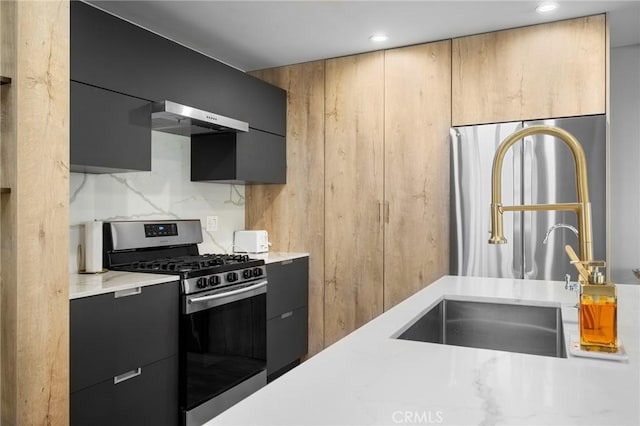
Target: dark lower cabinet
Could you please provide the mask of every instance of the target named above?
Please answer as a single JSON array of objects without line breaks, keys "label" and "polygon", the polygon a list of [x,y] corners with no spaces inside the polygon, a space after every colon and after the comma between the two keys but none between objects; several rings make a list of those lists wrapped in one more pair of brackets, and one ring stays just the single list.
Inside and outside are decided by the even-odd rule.
[{"label": "dark lower cabinet", "polygon": [[174,426],[178,424],[178,357],[174,356],[153,363],[131,372],[126,372],[122,375],[125,379],[127,374],[133,377],[115,384],[113,379],[102,382],[71,394],[70,402],[70,424],[76,426]]},{"label": "dark lower cabinet", "polygon": [[70,305],[70,397],[72,426],[89,425],[176,425],[178,421],[178,357],[179,290],[177,281],[71,300]]},{"label": "dark lower cabinet", "polygon": [[191,181],[213,181],[223,183],[251,183],[286,184],[286,146],[285,137],[265,132],[251,128],[249,132],[204,134],[191,136]]},{"label": "dark lower cabinet", "polygon": [[77,82],[71,80],[70,87],[70,168],[72,172],[97,173],[106,173],[151,170],[151,102]]},{"label": "dark lower cabinet", "polygon": [[272,380],[295,366],[308,351],[308,256],[282,262],[267,264],[268,289],[267,294],[267,369],[268,379]]},{"label": "dark lower cabinet", "polygon": [[278,373],[281,370],[297,361],[308,352],[308,309],[306,306],[282,314],[267,321],[267,368],[268,374]]}]

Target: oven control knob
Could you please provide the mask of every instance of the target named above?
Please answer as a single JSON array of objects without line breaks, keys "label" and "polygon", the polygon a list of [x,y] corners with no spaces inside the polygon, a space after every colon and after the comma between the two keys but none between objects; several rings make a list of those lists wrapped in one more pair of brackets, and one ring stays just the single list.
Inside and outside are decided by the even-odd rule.
[{"label": "oven control knob", "polygon": [[236,281],[238,277],[237,273],[233,272],[229,273],[228,272],[227,277],[226,276],[228,282],[232,282]]},{"label": "oven control knob", "polygon": [[257,277],[261,276],[263,272],[262,273],[262,269],[258,268],[254,268],[253,272],[253,276]]},{"label": "oven control knob", "polygon": [[210,286],[214,286],[220,284],[220,277],[216,275],[214,275],[209,278],[209,284]]},{"label": "oven control knob", "polygon": [[243,277],[244,279],[248,279],[252,277],[253,275],[253,271],[251,269],[247,269],[243,271]]},{"label": "oven control knob", "polygon": [[196,282],[196,283],[197,288],[205,288],[207,285],[207,279],[204,277],[200,277]]}]

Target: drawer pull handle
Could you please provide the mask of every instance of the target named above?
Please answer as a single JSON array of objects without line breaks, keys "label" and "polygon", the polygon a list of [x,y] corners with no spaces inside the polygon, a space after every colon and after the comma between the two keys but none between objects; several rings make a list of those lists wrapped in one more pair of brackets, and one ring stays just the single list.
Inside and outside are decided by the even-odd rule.
[{"label": "drawer pull handle", "polygon": [[118,298],[131,296],[141,294],[143,288],[139,287],[135,287],[135,288],[117,291],[114,292],[114,298]]},{"label": "drawer pull handle", "polygon": [[293,260],[284,260],[286,261],[282,261],[281,264],[282,265],[287,265],[293,263]]},{"label": "drawer pull handle", "polygon": [[138,376],[141,375],[141,368],[138,368],[122,374],[114,377],[114,385],[120,383]]},{"label": "drawer pull handle", "polygon": [[292,316],[293,315],[293,311],[291,311],[281,314],[280,318],[283,319],[285,319]]}]

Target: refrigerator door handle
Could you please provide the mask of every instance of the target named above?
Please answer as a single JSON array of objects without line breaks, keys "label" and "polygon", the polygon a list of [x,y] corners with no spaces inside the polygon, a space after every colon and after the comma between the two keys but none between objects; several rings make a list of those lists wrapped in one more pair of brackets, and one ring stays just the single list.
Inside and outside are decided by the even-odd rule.
[{"label": "refrigerator door handle", "polygon": [[456,128],[450,128],[450,136],[452,143],[451,148],[452,164],[451,185],[453,189],[452,212],[455,216],[453,218],[455,229],[455,248],[457,251],[455,258],[456,262],[450,265],[452,272],[458,275],[465,275],[462,268],[463,258],[463,236],[461,207],[460,172],[459,146],[461,137],[460,131]]}]

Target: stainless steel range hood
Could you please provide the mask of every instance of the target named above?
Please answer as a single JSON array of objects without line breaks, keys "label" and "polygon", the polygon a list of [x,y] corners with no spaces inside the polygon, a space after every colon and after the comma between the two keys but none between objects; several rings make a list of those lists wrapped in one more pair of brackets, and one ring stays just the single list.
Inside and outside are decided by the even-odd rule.
[{"label": "stainless steel range hood", "polygon": [[195,134],[216,133],[221,132],[249,132],[249,127],[248,123],[220,115],[183,105],[170,101],[161,101],[153,104],[152,109],[152,130],[160,131],[185,136],[189,136]]}]

